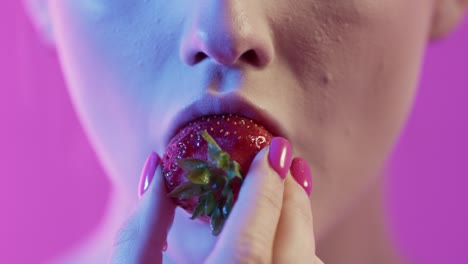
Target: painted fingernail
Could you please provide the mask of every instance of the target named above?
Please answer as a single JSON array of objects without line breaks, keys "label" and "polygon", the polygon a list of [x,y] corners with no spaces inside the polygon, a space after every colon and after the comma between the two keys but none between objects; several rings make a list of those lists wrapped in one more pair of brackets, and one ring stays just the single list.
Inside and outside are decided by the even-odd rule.
[{"label": "painted fingernail", "polygon": [[158,156],[155,152],[151,152],[146,160],[141,173],[139,185],[139,197],[141,198],[146,191],[150,185],[155,173],[157,167],[160,161],[159,157]]},{"label": "painted fingernail", "polygon": [[293,159],[291,166],[291,174],[298,184],[301,185],[306,192],[308,196],[310,196],[312,189],[312,177],[309,166],[307,163],[307,161],[302,158],[297,158]]},{"label": "painted fingernail", "polygon": [[268,157],[270,165],[280,176],[283,180],[286,176],[288,171],[291,164],[292,153],[291,148],[289,141],[280,137],[276,137],[271,140],[269,153]]}]

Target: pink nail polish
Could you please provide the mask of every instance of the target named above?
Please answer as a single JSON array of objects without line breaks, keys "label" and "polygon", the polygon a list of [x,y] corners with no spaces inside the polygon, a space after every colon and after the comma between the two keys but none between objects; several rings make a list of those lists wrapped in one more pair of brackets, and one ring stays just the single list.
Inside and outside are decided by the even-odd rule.
[{"label": "pink nail polish", "polygon": [[280,137],[276,137],[271,140],[269,153],[268,157],[270,165],[280,176],[283,180],[286,176],[288,171],[291,164],[292,153],[291,148],[289,141]]},{"label": "pink nail polish", "polygon": [[292,161],[291,168],[291,172],[292,176],[296,181],[297,183],[303,187],[306,192],[308,196],[310,196],[312,189],[312,177],[309,166],[307,163],[307,161],[302,158],[296,158]]},{"label": "pink nail polish", "polygon": [[147,159],[146,160],[141,173],[139,185],[139,197],[141,198],[150,185],[151,182],[154,176],[155,172],[160,160],[158,156],[155,152],[151,152]]}]

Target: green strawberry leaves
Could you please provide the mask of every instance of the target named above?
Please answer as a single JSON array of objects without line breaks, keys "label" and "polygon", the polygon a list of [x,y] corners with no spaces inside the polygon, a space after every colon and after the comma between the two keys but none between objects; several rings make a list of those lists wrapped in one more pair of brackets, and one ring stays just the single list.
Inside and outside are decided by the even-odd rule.
[{"label": "green strawberry leaves", "polygon": [[209,184],[211,176],[209,169],[205,168],[198,168],[191,171],[190,171],[186,174],[186,178],[190,180],[192,183],[197,184],[205,184],[203,185]]},{"label": "green strawberry leaves", "polygon": [[190,171],[196,169],[202,168],[206,168],[208,167],[208,163],[206,161],[198,159],[192,158],[188,158],[184,159],[178,159],[177,161],[177,165],[185,171]]},{"label": "green strawberry leaves", "polygon": [[219,207],[215,207],[212,214],[211,213],[210,223],[210,227],[212,231],[212,234],[216,236],[221,232],[223,226],[226,219],[221,212],[220,208]]},{"label": "green strawberry leaves", "polygon": [[203,197],[204,196],[200,197],[199,202],[195,208],[191,218],[192,220],[196,219],[196,218],[204,213],[204,205],[205,199],[201,197]]},{"label": "green strawberry leaves", "polygon": [[238,180],[242,183],[243,178],[240,172],[240,166],[238,162],[230,159],[230,155],[221,149],[217,143],[205,129],[199,133],[208,144],[207,161],[198,159],[191,158],[177,159],[177,165],[186,172],[185,176],[189,181],[182,184],[169,193],[169,197],[176,197],[182,199],[186,199],[198,196],[198,202],[194,209],[191,218],[193,220],[200,216],[210,216],[210,226],[213,235],[217,236],[221,231],[228,216],[233,207],[234,197],[231,184],[233,180]]},{"label": "green strawberry leaves", "polygon": [[204,214],[208,216],[210,216],[212,212],[216,205],[216,202],[213,194],[211,193],[210,193],[206,195],[206,200],[204,206]]},{"label": "green strawberry leaves", "polygon": [[197,196],[202,195],[209,191],[209,190],[205,185],[201,184],[195,184],[189,181],[189,182],[184,183],[179,186],[172,191],[172,192],[168,194],[168,196],[173,197],[175,197],[183,199],[191,198]]},{"label": "green strawberry leaves", "polygon": [[230,181],[231,181],[236,177],[240,180],[241,180],[242,182],[243,178],[240,172],[240,164],[235,161],[230,161],[229,168],[228,172],[227,170],[227,175]]}]

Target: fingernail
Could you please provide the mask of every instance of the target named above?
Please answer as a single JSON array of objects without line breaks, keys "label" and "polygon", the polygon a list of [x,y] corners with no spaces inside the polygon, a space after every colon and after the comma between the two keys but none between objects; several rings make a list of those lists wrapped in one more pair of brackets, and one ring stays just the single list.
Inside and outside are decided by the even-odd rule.
[{"label": "fingernail", "polygon": [[280,176],[283,180],[286,176],[288,171],[291,164],[292,153],[291,148],[289,141],[280,137],[276,137],[271,140],[269,153],[268,157],[270,165]]},{"label": "fingernail", "polygon": [[150,185],[155,173],[157,167],[159,163],[159,159],[158,155],[154,152],[151,152],[146,160],[141,173],[139,185],[139,197],[141,198]]},{"label": "fingernail", "polygon": [[307,163],[307,161],[302,158],[297,158],[293,159],[291,166],[291,174],[298,184],[301,185],[306,192],[308,196],[310,196],[312,189],[312,177],[309,166]]}]

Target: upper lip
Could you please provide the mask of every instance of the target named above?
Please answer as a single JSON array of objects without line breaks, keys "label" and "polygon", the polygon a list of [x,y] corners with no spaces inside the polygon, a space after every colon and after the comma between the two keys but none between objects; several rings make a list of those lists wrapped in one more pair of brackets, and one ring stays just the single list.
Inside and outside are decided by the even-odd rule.
[{"label": "upper lip", "polygon": [[262,125],[275,136],[286,137],[286,132],[277,119],[266,110],[255,106],[252,102],[238,94],[232,93],[223,95],[207,93],[203,96],[178,112],[170,124],[169,129],[164,140],[166,146],[173,136],[182,128],[190,122],[203,116],[229,114],[234,114],[251,119]]}]

